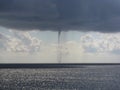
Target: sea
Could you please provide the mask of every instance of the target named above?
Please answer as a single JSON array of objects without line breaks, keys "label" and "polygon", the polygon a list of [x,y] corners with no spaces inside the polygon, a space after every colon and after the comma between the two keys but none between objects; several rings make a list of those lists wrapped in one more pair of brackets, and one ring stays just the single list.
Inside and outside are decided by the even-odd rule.
[{"label": "sea", "polygon": [[12,67],[6,67],[0,68],[0,90],[120,90],[120,65],[80,65],[74,66],[76,65],[70,66],[61,66],[57,67],[57,64],[56,66],[50,67],[51,66],[47,67],[45,66],[34,68],[30,67],[26,68],[27,67],[20,68]]}]

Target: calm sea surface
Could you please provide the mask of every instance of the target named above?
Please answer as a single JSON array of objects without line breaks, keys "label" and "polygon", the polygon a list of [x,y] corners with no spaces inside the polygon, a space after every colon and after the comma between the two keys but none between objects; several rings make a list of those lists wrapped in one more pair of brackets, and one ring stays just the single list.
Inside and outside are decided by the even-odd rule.
[{"label": "calm sea surface", "polygon": [[97,66],[93,65],[83,65],[85,66],[74,68],[45,68],[27,69],[23,69],[25,68],[19,69],[13,69],[15,68],[9,69],[0,69],[0,90],[120,90],[120,65],[101,65]]}]

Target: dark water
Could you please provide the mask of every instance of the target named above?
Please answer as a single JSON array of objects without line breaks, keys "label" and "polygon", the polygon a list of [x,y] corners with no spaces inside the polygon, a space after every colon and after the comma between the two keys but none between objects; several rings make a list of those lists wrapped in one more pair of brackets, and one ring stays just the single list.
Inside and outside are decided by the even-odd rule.
[{"label": "dark water", "polygon": [[23,69],[25,68],[19,69],[0,69],[0,90],[120,90],[120,65],[101,65],[97,66],[87,65],[83,67],[71,68],[45,68],[27,69]]}]

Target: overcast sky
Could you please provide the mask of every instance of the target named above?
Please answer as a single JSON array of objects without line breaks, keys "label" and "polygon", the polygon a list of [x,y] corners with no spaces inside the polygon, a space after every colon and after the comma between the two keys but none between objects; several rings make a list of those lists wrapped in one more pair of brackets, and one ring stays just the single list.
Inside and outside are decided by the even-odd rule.
[{"label": "overcast sky", "polygon": [[[120,63],[120,21],[120,0],[0,0],[0,63],[58,63],[60,57],[61,63]],[[60,41],[57,40],[60,33]],[[58,41],[60,45],[58,45]]]}]

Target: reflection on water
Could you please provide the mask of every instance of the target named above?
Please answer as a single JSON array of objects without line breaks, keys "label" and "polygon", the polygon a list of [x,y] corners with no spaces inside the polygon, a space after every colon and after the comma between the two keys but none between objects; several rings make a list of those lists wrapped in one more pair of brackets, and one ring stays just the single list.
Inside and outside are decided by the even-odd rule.
[{"label": "reflection on water", "polygon": [[85,65],[84,67],[70,68],[54,68],[48,69],[50,68],[27,69],[1,69],[0,72],[0,90],[119,90],[120,88],[120,84],[119,86],[120,80],[120,69],[119,71],[120,65],[106,65],[92,66]]}]

